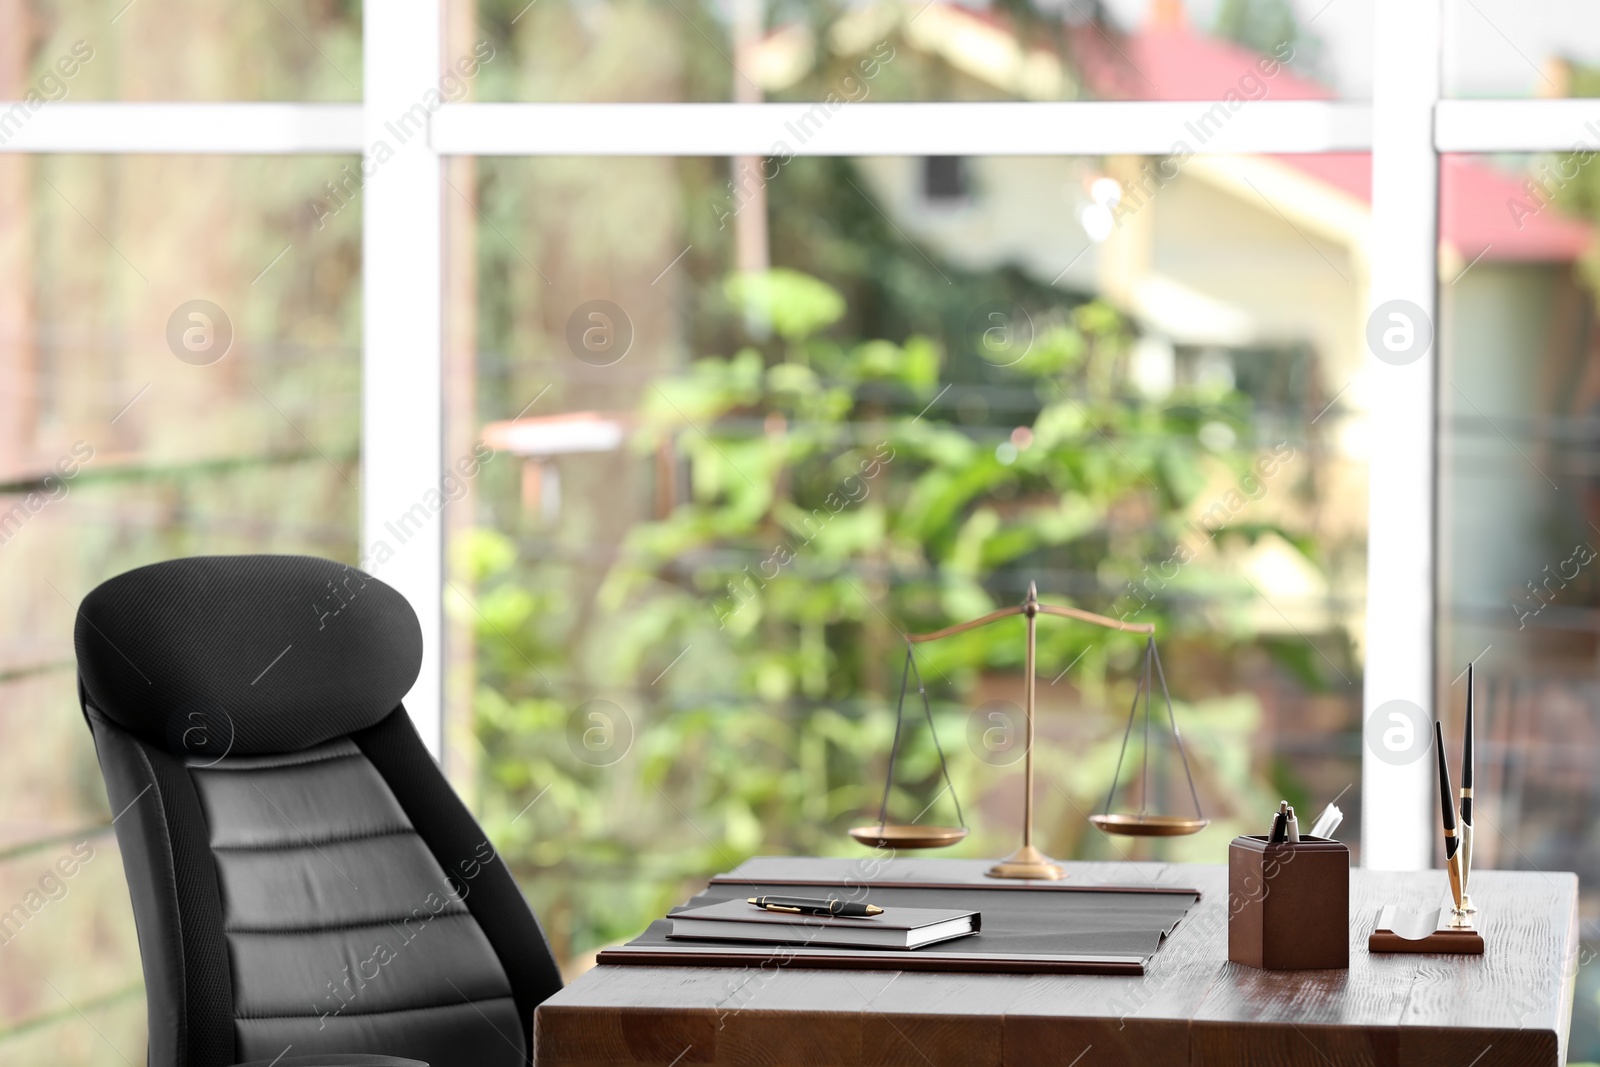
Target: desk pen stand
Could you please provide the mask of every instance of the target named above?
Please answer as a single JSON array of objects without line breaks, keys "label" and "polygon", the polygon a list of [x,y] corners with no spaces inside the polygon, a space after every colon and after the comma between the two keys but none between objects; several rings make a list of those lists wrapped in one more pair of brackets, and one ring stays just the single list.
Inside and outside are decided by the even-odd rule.
[{"label": "desk pen stand", "polygon": [[1349,848],[1339,841],[1304,836],[1296,843],[1270,843],[1265,836],[1239,836],[1232,841],[1229,851],[1229,960],[1254,967],[1275,970],[1347,968],[1349,964]]}]

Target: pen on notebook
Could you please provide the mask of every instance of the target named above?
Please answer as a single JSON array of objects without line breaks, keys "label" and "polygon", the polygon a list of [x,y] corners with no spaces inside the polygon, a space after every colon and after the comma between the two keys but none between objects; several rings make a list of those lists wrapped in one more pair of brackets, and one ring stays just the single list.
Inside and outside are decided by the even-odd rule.
[{"label": "pen on notebook", "polygon": [[869,917],[882,914],[884,909],[873,905],[846,902],[832,899],[774,896],[759,896],[747,898],[749,904],[767,910],[802,914],[853,917]]},{"label": "pen on notebook", "polygon": [[1458,915],[1462,912],[1462,894],[1460,861],[1455,808],[1450,781],[1441,723],[1435,719],[1435,737],[1445,849],[1454,908]]}]

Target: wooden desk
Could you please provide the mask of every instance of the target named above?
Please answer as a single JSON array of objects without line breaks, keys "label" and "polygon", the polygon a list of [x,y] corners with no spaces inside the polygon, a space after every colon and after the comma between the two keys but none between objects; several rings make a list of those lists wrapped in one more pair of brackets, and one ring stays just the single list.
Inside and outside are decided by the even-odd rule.
[{"label": "wooden desk", "polygon": [[[1144,977],[978,975],[901,972],[610,966],[593,969],[538,1008],[534,1026],[539,1067],[714,1064],[1095,1067],[1102,1065],[1306,1065],[1310,1067],[1421,1064],[1485,1067],[1563,1063],[1578,961],[1577,880],[1574,874],[1474,871],[1471,885],[1487,947],[1483,957],[1368,954],[1365,940],[1381,904],[1402,901],[1417,907],[1448,892],[1443,871],[1400,873],[1352,871],[1349,971],[1267,972],[1228,962],[1226,869],[1222,866],[1069,863],[1069,878],[1084,883],[1193,886],[1203,897],[1151,961]],[[886,876],[967,880],[987,861],[907,859],[887,861]],[[793,861],[757,859],[740,870],[770,877]]]}]

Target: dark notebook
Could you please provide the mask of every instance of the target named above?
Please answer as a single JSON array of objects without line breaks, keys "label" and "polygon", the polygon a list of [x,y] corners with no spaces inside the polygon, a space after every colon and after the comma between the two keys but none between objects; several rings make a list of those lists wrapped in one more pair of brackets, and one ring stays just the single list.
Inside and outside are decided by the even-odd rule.
[{"label": "dark notebook", "polygon": [[909,950],[971,934],[980,928],[981,914],[971,910],[892,907],[873,917],[826,917],[768,911],[737,899],[672,913],[670,939],[760,942],[774,944]]}]

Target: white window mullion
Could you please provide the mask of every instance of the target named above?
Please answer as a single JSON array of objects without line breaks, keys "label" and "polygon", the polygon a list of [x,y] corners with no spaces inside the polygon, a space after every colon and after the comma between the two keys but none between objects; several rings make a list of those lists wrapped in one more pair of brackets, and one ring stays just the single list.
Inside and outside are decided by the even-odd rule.
[{"label": "white window mullion", "polygon": [[1427,319],[1409,323],[1416,336],[1426,327],[1434,342],[1415,356],[1367,357],[1363,375],[1370,415],[1368,571],[1363,722],[1389,701],[1407,701],[1423,713],[1410,723],[1412,745],[1399,744],[1407,728],[1396,719],[1396,749],[1412,748],[1410,763],[1378,758],[1371,729],[1363,750],[1362,851],[1364,866],[1388,871],[1430,867],[1438,803],[1431,792],[1432,750],[1417,733],[1431,730],[1434,672],[1437,328],[1438,158],[1433,136],[1434,109],[1440,95],[1440,0],[1374,5],[1371,287],[1364,309],[1369,316],[1383,309],[1385,325],[1406,326],[1387,317],[1395,301],[1407,301]]},{"label": "white window mullion", "polygon": [[363,113],[361,104],[235,102],[136,103],[63,101],[39,104],[0,102],[0,152],[141,154],[164,153],[212,155],[229,154],[351,153],[363,150]]},{"label": "white window mullion", "polygon": [[438,90],[442,33],[439,0],[386,0],[364,5],[363,296],[361,557],[363,567],[404,594],[421,620],[424,653],[420,675],[404,702],[423,740],[437,758],[442,747],[443,505],[439,492],[443,454],[442,383],[442,163],[429,141],[428,120]]},{"label": "white window mullion", "polygon": [[442,154],[687,156],[794,155],[864,156],[954,154],[971,156],[1338,152],[1367,150],[1371,137],[1371,108],[1364,104],[1327,101],[1261,101],[1222,102],[906,103],[623,104],[468,103],[444,105],[433,119],[433,144]]},{"label": "white window mullion", "polygon": [[1435,146],[1440,152],[1457,153],[1600,151],[1600,98],[1570,99],[1490,100],[1442,100],[1436,109]]}]

